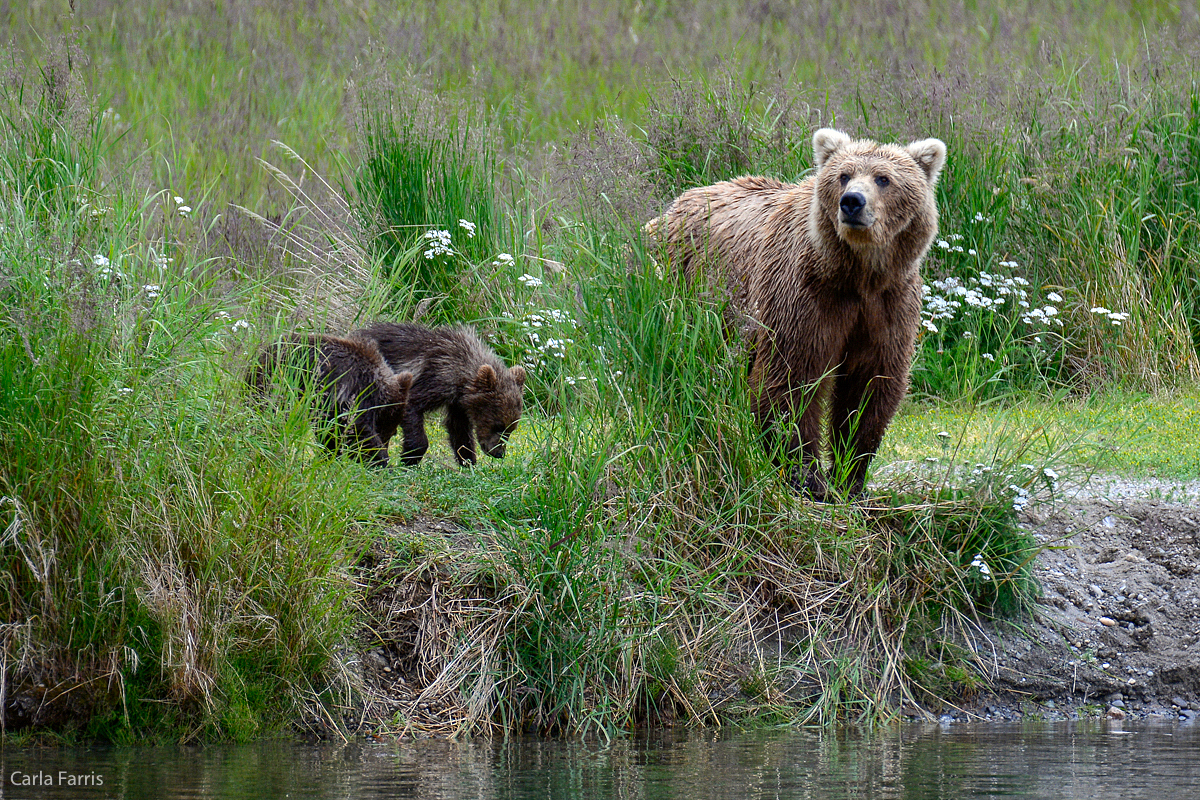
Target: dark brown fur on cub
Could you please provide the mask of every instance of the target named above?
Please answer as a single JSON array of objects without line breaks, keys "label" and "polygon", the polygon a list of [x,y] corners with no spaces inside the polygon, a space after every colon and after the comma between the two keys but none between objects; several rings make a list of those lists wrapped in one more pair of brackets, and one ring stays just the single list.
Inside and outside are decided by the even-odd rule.
[{"label": "dark brown fur on cub", "polygon": [[[946,146],[938,139],[926,139],[903,146],[853,139],[839,131],[823,128],[813,135],[815,175],[795,185],[764,177],[745,177],[687,191],[646,227],[649,235],[665,243],[670,261],[692,278],[703,274],[728,288],[750,338],[752,405],[772,451],[797,467],[791,477],[817,499],[825,499],[829,485],[820,465],[823,452],[831,453],[835,464],[850,465],[842,490],[861,492],[869,463],[906,391],[920,319],[920,264],[938,230],[933,188],[945,160]],[[828,447],[822,445],[822,411],[829,409]]]},{"label": "dark brown fur on cub", "polygon": [[320,424],[317,431],[318,438],[327,449],[336,454],[345,449],[372,466],[388,467],[388,443],[395,429],[381,426],[381,420],[403,413],[413,379],[412,373],[392,371],[373,340],[322,335],[297,335],[263,348],[246,379],[262,396],[267,393],[273,380],[281,370],[295,372],[303,386],[320,390]]},{"label": "dark brown fur on cub", "polygon": [[392,369],[412,372],[413,382],[406,408],[402,414],[390,414],[379,424],[390,436],[398,425],[404,431],[403,460],[406,465],[418,464],[430,445],[423,425],[425,413],[444,407],[446,428],[450,446],[462,466],[476,463],[475,437],[484,454],[497,458],[505,456],[507,438],[516,428],[522,413],[525,372],[520,365],[508,369],[495,353],[480,341],[474,331],[462,326],[428,327],[413,323],[377,322],[353,334],[373,339]]}]

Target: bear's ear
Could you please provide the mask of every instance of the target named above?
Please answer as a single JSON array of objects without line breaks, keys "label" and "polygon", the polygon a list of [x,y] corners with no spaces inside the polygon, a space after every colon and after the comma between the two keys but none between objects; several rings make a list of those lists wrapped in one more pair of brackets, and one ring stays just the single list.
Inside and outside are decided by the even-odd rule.
[{"label": "bear's ear", "polygon": [[517,365],[510,368],[509,372],[518,385],[523,386],[526,380],[526,371],[521,365]]},{"label": "bear's ear", "polygon": [[475,392],[489,392],[494,390],[496,382],[496,373],[490,365],[485,363],[480,366],[474,379],[472,387]]},{"label": "bear's ear", "polygon": [[906,149],[924,171],[931,186],[935,184],[946,159],[947,149],[945,144],[940,139],[929,138],[923,140],[915,141],[908,145]]},{"label": "bear's ear", "polygon": [[851,141],[848,135],[838,130],[830,128],[823,128],[816,131],[813,136],[814,164],[818,171],[833,153]]}]

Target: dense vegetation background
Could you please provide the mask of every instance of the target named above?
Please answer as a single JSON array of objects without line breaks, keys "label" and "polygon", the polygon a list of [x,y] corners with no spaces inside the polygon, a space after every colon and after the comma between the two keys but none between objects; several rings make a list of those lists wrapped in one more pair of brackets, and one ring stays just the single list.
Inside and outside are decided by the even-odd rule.
[{"label": "dense vegetation background", "polygon": [[[0,162],[0,540],[5,730],[54,729],[106,737],[259,735],[302,717],[337,727],[372,694],[356,654],[385,641],[376,611],[379,574],[431,610],[416,631],[394,631],[416,687],[412,704],[373,724],[400,729],[607,731],[666,720],[874,718],[905,699],[925,701],[975,685],[971,630],[978,613],[1016,612],[1033,590],[1025,576],[1034,550],[1016,515],[1069,471],[1133,465],[1187,476],[1200,471],[1186,446],[1150,461],[1124,435],[1157,419],[1119,420],[1099,438],[1063,426],[1064,409],[1128,409],[1152,391],[1168,413],[1168,438],[1193,437],[1200,322],[1200,126],[1196,83],[1200,28],[1193,5],[1168,3],[740,2],[368,3],[188,2],[152,4],[31,2],[0,4],[7,49]],[[681,189],[754,171],[800,180],[810,167],[811,131],[826,124],[883,141],[940,136],[951,153],[937,192],[943,231],[925,266],[929,290],[910,407],[884,445],[871,503],[848,507],[804,505],[774,473],[747,415],[740,347],[723,336],[719,303],[693,293],[644,251],[638,228]],[[527,421],[507,460],[462,473],[433,457],[416,470],[373,474],[352,463],[316,457],[303,393],[268,408],[248,402],[240,372],[256,346],[292,329],[343,331],[375,317],[473,322],[507,360],[530,367]],[[409,522],[437,517],[459,522],[470,536],[446,538]]]}]

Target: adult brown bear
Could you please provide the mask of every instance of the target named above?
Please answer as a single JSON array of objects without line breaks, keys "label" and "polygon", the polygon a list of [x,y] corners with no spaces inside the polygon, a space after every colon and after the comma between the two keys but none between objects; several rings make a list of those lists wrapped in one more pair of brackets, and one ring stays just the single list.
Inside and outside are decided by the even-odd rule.
[{"label": "adult brown bear", "polygon": [[[777,462],[794,467],[790,480],[821,501],[832,489],[853,494],[861,493],[869,464],[906,390],[920,319],[920,264],[938,230],[934,190],[947,150],[939,139],[924,139],[905,146],[854,139],[835,129],[820,129],[813,136],[815,173],[796,185],[765,177],[745,177],[687,191],[646,227],[648,235],[664,244],[669,262],[690,276],[714,278],[730,291],[731,307],[742,318],[752,354],[750,378],[753,408]],[[828,479],[821,464],[823,454],[831,457],[836,480]],[[828,410],[828,444],[822,445],[823,415]]]}]

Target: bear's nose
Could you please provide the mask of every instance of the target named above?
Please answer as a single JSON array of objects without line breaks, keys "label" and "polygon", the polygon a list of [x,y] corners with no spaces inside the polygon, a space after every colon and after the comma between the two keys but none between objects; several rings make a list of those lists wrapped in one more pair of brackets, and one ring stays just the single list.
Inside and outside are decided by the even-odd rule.
[{"label": "bear's nose", "polygon": [[866,201],[865,196],[858,192],[847,192],[840,198],[840,209],[847,218],[854,218],[865,207]]}]

